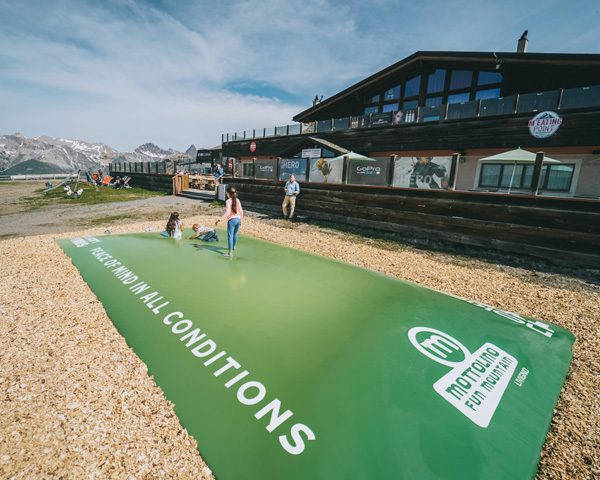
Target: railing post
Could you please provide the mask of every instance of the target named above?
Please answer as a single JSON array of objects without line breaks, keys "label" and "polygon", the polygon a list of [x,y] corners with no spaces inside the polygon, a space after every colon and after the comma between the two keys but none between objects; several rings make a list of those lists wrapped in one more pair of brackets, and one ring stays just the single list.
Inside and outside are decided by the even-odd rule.
[{"label": "railing post", "polygon": [[455,190],[457,174],[458,165],[461,154],[459,153],[455,153],[452,155],[451,166],[449,176],[449,182],[448,189],[451,190]]},{"label": "railing post", "polygon": [[395,164],[395,160],[397,156],[397,155],[393,154],[391,155],[390,156],[389,162],[388,176],[387,183],[388,187],[392,187]]},{"label": "railing post", "polygon": [[343,158],[342,180],[342,183],[346,184],[348,183],[347,178],[347,173],[348,175],[347,169],[348,169],[347,165],[349,160],[349,158],[346,154]]},{"label": "railing post", "polygon": [[539,183],[539,180],[541,176],[541,172],[543,164],[544,156],[544,152],[536,152],[536,156],[532,178],[530,190],[529,194],[533,196],[537,195]]},{"label": "railing post", "polygon": [[561,108],[561,106],[564,89],[560,88],[562,89],[559,89],[559,97],[557,103],[557,107],[556,107],[559,111]]}]

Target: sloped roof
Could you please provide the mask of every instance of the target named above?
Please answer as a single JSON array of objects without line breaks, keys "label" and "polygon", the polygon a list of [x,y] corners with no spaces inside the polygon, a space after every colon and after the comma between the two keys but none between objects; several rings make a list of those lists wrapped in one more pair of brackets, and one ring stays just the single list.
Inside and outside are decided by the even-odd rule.
[{"label": "sloped roof", "polygon": [[308,136],[300,139],[281,152],[280,152],[282,156],[291,155],[296,153],[306,146],[313,145],[315,144],[332,151],[337,154],[347,154],[350,150],[335,144],[331,142],[321,138],[310,136]]},{"label": "sloped roof", "polygon": [[554,64],[562,66],[577,65],[600,66],[600,54],[575,54],[553,53],[526,53],[504,52],[467,52],[445,51],[418,51],[413,54],[356,83],[321,102],[299,113],[293,117],[294,121],[302,122],[309,116],[360,90],[397,73],[402,70],[424,61],[472,61],[475,63],[486,64],[493,69],[497,57],[504,64],[544,64],[549,65]]},{"label": "sloped roof", "polygon": [[315,143],[323,146],[330,150],[335,152],[339,152],[341,154],[345,154],[350,152],[351,151],[321,138],[313,137],[309,137],[310,140]]}]

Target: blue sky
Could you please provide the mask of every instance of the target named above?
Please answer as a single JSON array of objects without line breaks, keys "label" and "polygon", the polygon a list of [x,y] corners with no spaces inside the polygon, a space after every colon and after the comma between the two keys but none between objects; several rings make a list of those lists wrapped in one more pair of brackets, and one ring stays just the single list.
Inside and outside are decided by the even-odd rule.
[{"label": "blue sky", "polygon": [[74,1],[0,1],[0,106],[0,134],[20,132],[28,136],[46,135],[106,143],[120,150],[130,150],[147,141],[181,150],[193,143],[202,148],[220,144],[221,133],[291,123],[291,117],[309,106],[316,93],[328,97],[359,80],[419,50],[514,51],[522,30],[529,29],[530,52],[600,53],[600,2],[596,0],[505,1],[360,1],[346,0],[193,1],[189,0],[141,1],[126,0],[98,2]]}]

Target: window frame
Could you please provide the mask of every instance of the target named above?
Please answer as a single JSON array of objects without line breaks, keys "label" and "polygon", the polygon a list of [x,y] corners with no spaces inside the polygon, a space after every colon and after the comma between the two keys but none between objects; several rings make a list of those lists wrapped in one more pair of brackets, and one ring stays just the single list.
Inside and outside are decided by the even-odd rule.
[{"label": "window frame", "polygon": [[[546,170],[543,183],[544,184],[538,185],[538,190],[552,192],[559,192],[568,193],[571,191],[576,165],[575,163],[561,163],[559,164],[551,164],[543,165],[541,169]],[[548,188],[549,173],[553,166],[566,166],[571,167],[571,170],[569,179],[568,188],[566,189]],[[542,177],[542,172],[540,172],[540,180]]]},{"label": "window frame", "polygon": [[[483,189],[488,188],[494,188],[498,190],[507,189],[511,189],[526,190],[531,188],[531,184],[527,185],[523,185],[528,166],[533,168],[535,164],[521,162],[513,163],[487,162],[482,162],[480,168],[477,188]],[[538,184],[538,190],[540,191],[569,193],[571,190],[576,167],[576,163],[562,163],[558,164],[550,164],[542,165],[542,169],[545,170],[544,179],[542,183]],[[553,166],[566,166],[571,167],[568,189],[548,188],[549,172]],[[502,180],[504,173],[505,166],[517,167],[523,164],[523,168],[519,176],[514,177],[519,180],[508,187],[502,186]],[[492,165],[500,166],[500,169],[496,185],[482,185],[482,180],[485,166]],[[540,181],[542,178],[542,170],[540,174]],[[531,176],[533,178],[533,171]]]},{"label": "window frame", "polygon": [[[404,103],[414,101],[418,102],[415,109],[424,108],[428,99],[442,96],[442,104],[448,104],[448,99],[455,95],[468,95],[468,99],[457,103],[462,103],[477,100],[478,92],[499,90],[498,97],[491,98],[503,98],[502,85],[505,77],[502,73],[487,69],[456,67],[444,64],[431,66],[427,70],[423,68],[409,76],[390,84],[384,88],[380,88],[378,93],[374,94],[372,89],[364,98],[362,115],[366,115],[365,109],[377,109],[373,113],[381,113],[384,107],[388,109],[390,104],[394,105],[395,110],[404,110]],[[471,72],[471,85],[458,88],[451,88],[451,83],[454,72]],[[439,71],[444,71],[444,82],[441,90],[434,93],[428,93],[429,81],[430,77]],[[484,85],[479,85],[479,77],[483,73],[499,74],[500,81],[495,83],[488,83]],[[398,97],[386,100],[385,93],[398,87]],[[412,90],[407,96],[407,84],[411,81],[416,84],[412,87],[418,87],[416,92]]]},{"label": "window frame", "polygon": [[[526,177],[527,166],[534,166],[530,164],[522,162],[512,163],[490,162],[481,163],[477,188],[485,189],[494,188],[498,190],[507,189],[512,189],[525,190],[530,188],[531,186],[523,185],[523,181]],[[500,170],[498,175],[498,179],[496,185],[482,185],[482,180],[485,167],[491,165],[500,166]],[[518,180],[511,185],[507,186],[502,186],[502,182],[505,167],[510,166],[514,168],[519,166],[522,165],[523,167],[519,176],[515,176],[513,180],[516,179]]]}]

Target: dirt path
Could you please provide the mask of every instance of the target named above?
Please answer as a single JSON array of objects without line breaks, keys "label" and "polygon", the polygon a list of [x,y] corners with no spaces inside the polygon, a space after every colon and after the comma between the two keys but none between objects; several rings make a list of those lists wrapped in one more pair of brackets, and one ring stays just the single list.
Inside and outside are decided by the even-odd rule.
[{"label": "dirt path", "polygon": [[218,213],[220,207],[214,208],[210,204],[183,197],[176,197],[171,195],[159,196],[124,202],[116,202],[92,205],[65,204],[51,205],[31,209],[30,198],[41,195],[36,191],[43,187],[43,182],[25,182],[21,183],[0,184],[0,238],[67,232],[80,228],[97,226],[107,228],[116,225],[149,221],[166,220],[172,211],[179,211],[182,217],[214,211]]}]

